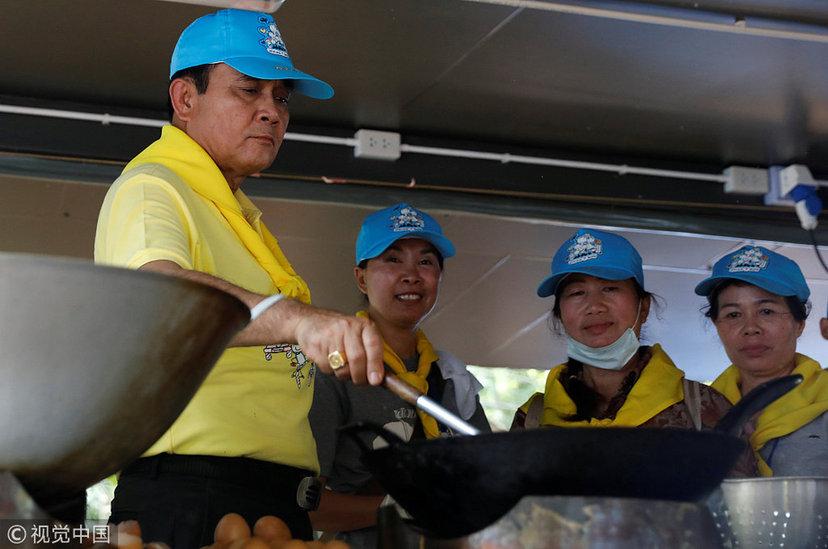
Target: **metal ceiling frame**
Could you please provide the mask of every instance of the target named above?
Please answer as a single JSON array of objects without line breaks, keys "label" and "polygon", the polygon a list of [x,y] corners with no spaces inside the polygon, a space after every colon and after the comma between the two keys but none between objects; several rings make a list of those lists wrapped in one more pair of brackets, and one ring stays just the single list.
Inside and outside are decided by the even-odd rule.
[{"label": "metal ceiling frame", "polygon": [[828,15],[822,14],[818,17],[791,16],[781,7],[775,10],[760,10],[743,5],[736,9],[724,2],[708,1],[703,9],[698,2],[688,2],[681,0],[654,0],[610,2],[574,2],[543,0],[465,0],[472,2],[492,4],[523,9],[530,9],[643,23],[736,34],[821,43],[828,43],[828,32],[821,32],[815,25],[828,25]]}]

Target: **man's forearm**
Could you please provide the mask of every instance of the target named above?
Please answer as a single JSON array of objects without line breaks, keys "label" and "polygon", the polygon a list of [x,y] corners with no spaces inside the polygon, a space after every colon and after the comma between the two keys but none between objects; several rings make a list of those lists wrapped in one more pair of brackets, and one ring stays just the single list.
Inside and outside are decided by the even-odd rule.
[{"label": "man's forearm", "polygon": [[[233,347],[261,345],[266,345],[274,343],[297,343],[295,335],[291,334],[289,314],[285,314],[292,307],[286,304],[276,304],[273,308],[279,307],[283,314],[275,315],[275,311],[268,311],[260,317],[260,321],[250,323],[233,338],[228,346]],[[176,276],[214,287],[235,296],[251,309],[268,296],[253,292],[218,277],[202,272],[183,268],[171,261],[160,260],[145,264],[140,269]]]},{"label": "man's forearm", "polygon": [[[332,373],[327,358],[330,352],[339,351],[348,357],[348,367],[337,372],[338,376],[349,377],[358,384],[370,383],[376,385],[382,381],[384,369],[382,365],[382,339],[373,323],[365,319],[311,306],[292,299],[283,299],[267,309],[235,336],[228,346],[235,347],[265,345],[276,343],[292,343],[299,344],[307,356],[327,372]],[[172,261],[161,260],[146,263],[140,269],[176,276],[211,286],[235,296],[251,308],[268,297],[245,289],[220,278],[198,271],[184,269]]]}]

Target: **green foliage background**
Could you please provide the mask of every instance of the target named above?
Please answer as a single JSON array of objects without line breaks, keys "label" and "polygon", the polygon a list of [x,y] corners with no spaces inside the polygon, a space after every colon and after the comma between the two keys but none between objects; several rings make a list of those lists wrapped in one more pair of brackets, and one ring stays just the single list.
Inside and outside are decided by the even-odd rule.
[{"label": "green foliage background", "polygon": [[535,392],[543,392],[548,370],[469,366],[469,370],[474,374],[484,387],[479,396],[483,407],[491,424],[493,431],[507,431],[511,425],[512,419],[517,408],[526,402]]}]

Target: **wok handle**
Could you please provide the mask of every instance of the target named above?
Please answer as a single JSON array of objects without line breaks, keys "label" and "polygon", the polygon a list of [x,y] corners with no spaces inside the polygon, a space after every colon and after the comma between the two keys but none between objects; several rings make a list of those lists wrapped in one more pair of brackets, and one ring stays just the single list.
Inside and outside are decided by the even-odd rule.
[{"label": "wok handle", "polygon": [[473,436],[479,434],[479,430],[426,395],[400,378],[394,373],[386,369],[383,385],[405,401],[414,406],[419,410],[430,415],[443,424],[448,426],[460,433]]},{"label": "wok handle", "polygon": [[751,417],[782,396],[786,394],[803,381],[803,375],[795,374],[773,379],[760,384],[743,397],[738,403],[733,406],[715,426],[714,430],[736,437],[740,436],[745,425]]},{"label": "wok handle", "polygon": [[419,397],[423,396],[423,393],[411,385],[402,380],[394,373],[386,369],[383,385],[390,390],[406,402],[417,408],[417,401]]}]

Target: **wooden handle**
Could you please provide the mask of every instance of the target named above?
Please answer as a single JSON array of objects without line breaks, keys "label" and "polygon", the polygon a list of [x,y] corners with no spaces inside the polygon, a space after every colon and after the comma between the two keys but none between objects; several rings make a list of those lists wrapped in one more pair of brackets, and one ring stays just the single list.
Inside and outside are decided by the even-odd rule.
[{"label": "wooden handle", "polygon": [[404,400],[416,407],[418,398],[424,394],[414,387],[399,378],[396,374],[386,370],[383,385]]}]

